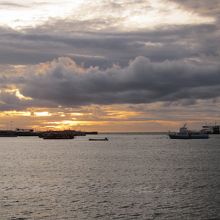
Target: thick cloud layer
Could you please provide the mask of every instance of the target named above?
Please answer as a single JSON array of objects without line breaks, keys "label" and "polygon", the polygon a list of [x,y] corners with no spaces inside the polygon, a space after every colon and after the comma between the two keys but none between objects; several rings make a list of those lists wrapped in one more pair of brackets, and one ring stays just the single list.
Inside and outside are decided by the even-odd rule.
[{"label": "thick cloud layer", "polygon": [[[116,63],[124,66],[128,65],[129,60],[134,59],[138,56],[144,56],[153,61],[175,60],[179,59],[197,57],[204,59],[215,60],[219,58],[220,48],[219,30],[214,24],[210,25],[184,26],[175,26],[169,27],[159,30],[147,30],[140,32],[121,33],[117,32],[93,32],[55,33],[51,33],[50,28],[43,31],[38,29],[34,30],[29,30],[23,33],[3,28],[1,29],[0,38],[0,63],[5,65],[16,64],[35,64],[53,59],[57,57],[67,56],[72,58],[79,63],[83,63],[88,67],[92,65],[104,68],[109,67]],[[60,29],[56,26],[52,28]]]},{"label": "thick cloud layer", "polygon": [[[25,96],[33,98],[33,100],[24,102],[33,105],[42,105],[44,104],[56,106],[60,105],[65,106],[78,106],[94,104],[103,104],[150,103],[159,101],[170,102],[174,102],[184,100],[188,100],[188,105],[199,99],[212,99],[220,96],[220,64],[213,64],[188,61],[174,61],[152,62],[147,58],[138,56],[135,60],[131,61],[127,67],[114,66],[105,70],[101,70],[97,67],[85,68],[77,65],[74,61],[69,58],[60,58],[49,63],[38,65],[30,68],[20,79],[11,77],[7,79],[8,83],[19,85],[20,92]],[[19,103],[14,103],[19,106]]]}]

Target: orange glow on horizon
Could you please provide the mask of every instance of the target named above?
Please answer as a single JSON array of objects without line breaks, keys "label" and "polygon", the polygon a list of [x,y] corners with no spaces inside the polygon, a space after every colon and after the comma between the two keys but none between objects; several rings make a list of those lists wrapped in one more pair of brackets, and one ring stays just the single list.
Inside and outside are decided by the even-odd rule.
[{"label": "orange glow on horizon", "polygon": [[15,111],[10,111],[0,112],[0,117],[10,117],[23,116],[27,117],[31,116],[31,112],[27,111],[17,111],[13,110]]},{"label": "orange glow on horizon", "polygon": [[48,117],[52,115],[52,114],[46,111],[42,112],[34,112],[34,115],[38,117]]},{"label": "orange glow on horizon", "polygon": [[[31,108],[21,111],[12,110],[10,111],[0,111],[0,129],[12,127],[15,128],[32,128],[36,130],[50,130],[48,129],[57,130],[70,129],[77,130],[110,132],[135,131],[139,132],[152,131],[161,131],[176,130],[185,123],[188,123],[190,128],[201,126],[201,124],[209,123],[216,120],[212,117],[201,109],[200,115],[198,117],[194,117],[194,113],[186,109],[180,109],[180,107],[175,107],[167,113],[166,110],[166,106],[163,114],[160,109],[164,107],[159,103],[150,105],[144,110],[144,105],[140,105],[136,112],[134,108],[130,108],[126,105],[98,106],[97,105],[91,106],[87,106],[76,108],[54,108]],[[201,115],[202,115],[204,119],[201,123]],[[174,115],[179,117],[171,117]],[[178,116],[176,113],[178,110]]]}]

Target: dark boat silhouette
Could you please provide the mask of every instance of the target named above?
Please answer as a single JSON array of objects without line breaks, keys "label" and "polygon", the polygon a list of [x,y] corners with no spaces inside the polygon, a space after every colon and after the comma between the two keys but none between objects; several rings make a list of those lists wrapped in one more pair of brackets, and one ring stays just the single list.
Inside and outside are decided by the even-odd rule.
[{"label": "dark boat silhouette", "polygon": [[89,138],[89,141],[108,141],[108,138],[106,137],[104,138]]},{"label": "dark boat silhouette", "polygon": [[17,137],[18,136],[15,131],[7,130],[0,130],[0,137]]},{"label": "dark boat silhouette", "polygon": [[46,132],[40,135],[39,137],[43,139],[74,139],[74,134],[73,134],[69,132],[65,132],[61,131],[63,132]]}]

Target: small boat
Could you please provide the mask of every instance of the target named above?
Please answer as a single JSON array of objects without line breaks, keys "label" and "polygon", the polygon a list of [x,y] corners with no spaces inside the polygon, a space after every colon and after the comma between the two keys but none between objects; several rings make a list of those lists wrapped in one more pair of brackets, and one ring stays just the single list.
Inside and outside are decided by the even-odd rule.
[{"label": "small boat", "polygon": [[89,141],[108,141],[108,138],[106,137],[104,138],[90,138]]},{"label": "small boat", "polygon": [[201,131],[191,131],[187,129],[186,124],[184,124],[184,126],[179,129],[179,132],[169,132],[168,134],[171,139],[207,139],[209,138],[209,134],[205,133]]}]

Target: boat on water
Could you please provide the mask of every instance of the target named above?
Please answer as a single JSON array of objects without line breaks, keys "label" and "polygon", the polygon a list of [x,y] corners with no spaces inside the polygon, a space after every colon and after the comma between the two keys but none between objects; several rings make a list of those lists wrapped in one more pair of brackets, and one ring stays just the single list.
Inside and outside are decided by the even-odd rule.
[{"label": "boat on water", "polygon": [[0,137],[17,137],[18,135],[17,136],[16,132],[9,130],[0,130]]},{"label": "boat on water", "polygon": [[16,128],[15,131],[18,137],[19,136],[37,136],[40,134],[32,129],[26,129],[20,128]]},{"label": "boat on water", "polygon": [[89,141],[108,141],[108,138],[106,137],[104,138],[89,138]]},{"label": "boat on water", "polygon": [[186,124],[184,124],[184,126],[179,129],[179,132],[169,132],[168,134],[171,139],[207,139],[209,138],[209,134],[207,133],[205,133],[201,131],[192,131],[187,129]]},{"label": "boat on water", "polygon": [[43,139],[74,139],[74,135],[70,133],[62,132],[46,132],[44,133],[39,136],[39,137]]},{"label": "boat on water", "polygon": [[202,126],[203,130],[210,134],[220,134],[220,125],[214,124],[210,125],[204,125]]}]

